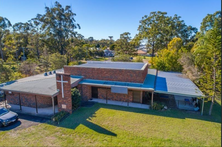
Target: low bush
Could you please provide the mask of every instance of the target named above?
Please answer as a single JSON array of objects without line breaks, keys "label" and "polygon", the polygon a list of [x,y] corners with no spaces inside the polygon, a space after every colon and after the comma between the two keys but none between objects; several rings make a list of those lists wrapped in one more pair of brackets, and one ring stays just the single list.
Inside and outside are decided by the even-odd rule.
[{"label": "low bush", "polygon": [[155,110],[161,110],[165,107],[164,106],[155,102],[154,101],[152,109]]},{"label": "low bush", "polygon": [[112,58],[112,61],[118,61],[127,62],[131,61],[130,56],[128,55],[117,55],[119,56],[114,56],[116,57]]},{"label": "low bush", "polygon": [[79,62],[77,61],[72,61],[67,64],[69,65],[79,65]]},{"label": "low bush", "polygon": [[72,103],[72,108],[73,110],[77,109],[80,105],[81,101],[81,95],[78,89],[74,88],[72,89],[71,89]]},{"label": "low bush", "polygon": [[54,115],[53,115],[51,119],[52,119],[52,121],[59,123],[62,119],[66,117],[69,113],[65,111],[62,111],[58,113]]},{"label": "low bush", "polygon": [[135,60],[133,61],[138,62],[143,62],[143,57],[141,56],[137,56]]}]

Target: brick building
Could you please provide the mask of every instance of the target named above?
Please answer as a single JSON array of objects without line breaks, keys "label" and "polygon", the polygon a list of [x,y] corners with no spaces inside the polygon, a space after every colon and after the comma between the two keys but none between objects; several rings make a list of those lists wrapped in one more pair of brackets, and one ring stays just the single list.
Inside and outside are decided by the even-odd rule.
[{"label": "brick building", "polygon": [[[90,61],[85,64],[72,66],[64,66],[64,70],[58,70],[55,74],[51,73],[47,75],[42,74],[25,78],[15,81],[15,82],[0,88],[5,92],[5,97],[8,103],[14,105],[20,105],[21,110],[23,106],[32,107],[36,108],[36,112],[38,113],[38,108],[51,107],[55,113],[55,104],[58,108],[58,111],[66,111],[72,114],[71,88],[75,87],[78,88],[81,94],[83,102],[93,99],[120,101],[128,103],[139,103],[153,106],[153,97],[154,93],[168,93],[186,96],[195,97],[201,96],[203,95],[199,89],[191,82],[188,87],[194,87],[197,91],[192,90],[182,91],[179,89],[175,92],[175,88],[171,88],[167,79],[172,79],[172,77],[158,77],[158,71],[154,69],[148,69],[148,64],[144,63],[122,62],[110,62]],[[147,98],[144,94],[149,94],[150,101],[148,104]],[[175,77],[182,79],[185,81],[183,78],[176,75]]]}]

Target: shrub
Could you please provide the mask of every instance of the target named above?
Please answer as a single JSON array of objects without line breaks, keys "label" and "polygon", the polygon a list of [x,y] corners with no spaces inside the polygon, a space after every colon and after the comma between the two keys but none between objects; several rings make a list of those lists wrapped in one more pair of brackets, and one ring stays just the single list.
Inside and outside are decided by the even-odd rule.
[{"label": "shrub", "polygon": [[72,61],[67,64],[69,65],[79,65],[79,62],[77,61]]},{"label": "shrub", "polygon": [[115,56],[113,59],[112,57],[112,61],[118,61],[127,62],[131,61],[130,58],[130,56],[128,55],[117,55],[119,56]]},{"label": "shrub", "polygon": [[72,108],[73,110],[77,109],[80,105],[81,101],[81,95],[78,89],[74,88],[71,90],[72,102]]},{"label": "shrub", "polygon": [[162,110],[164,106],[155,102],[153,104],[153,108],[151,109],[156,110]]},{"label": "shrub", "polygon": [[54,115],[53,115],[51,119],[55,122],[59,123],[62,119],[66,117],[69,113],[65,111],[62,111],[58,113]]},{"label": "shrub", "polygon": [[143,57],[141,56],[137,56],[135,60],[135,62],[143,62]]}]

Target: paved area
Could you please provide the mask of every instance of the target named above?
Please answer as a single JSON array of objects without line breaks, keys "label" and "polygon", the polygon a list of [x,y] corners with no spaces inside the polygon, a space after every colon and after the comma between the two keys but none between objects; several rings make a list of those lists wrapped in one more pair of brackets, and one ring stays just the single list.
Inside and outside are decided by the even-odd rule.
[{"label": "paved area", "polygon": [[[19,113],[28,114],[38,116],[46,117],[50,118],[54,113],[53,112],[53,107],[42,108],[38,108],[38,113],[36,113],[36,108],[22,106],[22,110],[20,110],[20,106],[19,105],[15,105],[9,104],[10,105],[6,107],[8,108],[12,111]],[[55,106],[55,113],[59,112],[58,111],[58,106]]]},{"label": "paved area", "polygon": [[49,119],[41,117],[33,116],[31,115],[19,114],[19,120],[16,122],[12,123],[5,127],[0,128],[0,131],[6,131],[13,130],[24,129],[32,126],[37,125],[41,123],[47,123],[45,122],[49,121]]},{"label": "paved area", "polygon": [[116,105],[121,106],[131,107],[138,108],[146,109],[150,109],[150,105],[142,104],[138,103],[134,103],[128,102],[130,103],[119,101],[117,101],[107,100],[107,104],[105,99],[98,99],[94,98],[94,99],[88,101],[94,102],[106,104]]},{"label": "paved area", "polygon": [[188,110],[194,110],[194,107],[192,103],[186,102],[185,103],[184,99],[190,99],[188,100],[192,101],[192,98],[191,97],[179,96],[175,95],[174,97],[175,97],[176,104],[179,109]]}]

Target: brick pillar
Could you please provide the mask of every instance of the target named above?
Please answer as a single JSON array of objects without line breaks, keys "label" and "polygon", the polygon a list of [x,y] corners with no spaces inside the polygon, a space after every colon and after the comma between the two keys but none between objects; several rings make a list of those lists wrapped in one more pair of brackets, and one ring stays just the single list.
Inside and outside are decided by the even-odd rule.
[{"label": "brick pillar", "polygon": [[[59,112],[62,111],[66,111],[70,113],[71,115],[72,111],[72,106],[71,91],[71,87],[70,74],[62,73],[57,73],[56,76],[57,89],[59,90],[59,94],[57,95],[58,107]],[[62,85],[60,84],[63,84],[63,95],[62,92]]]}]

